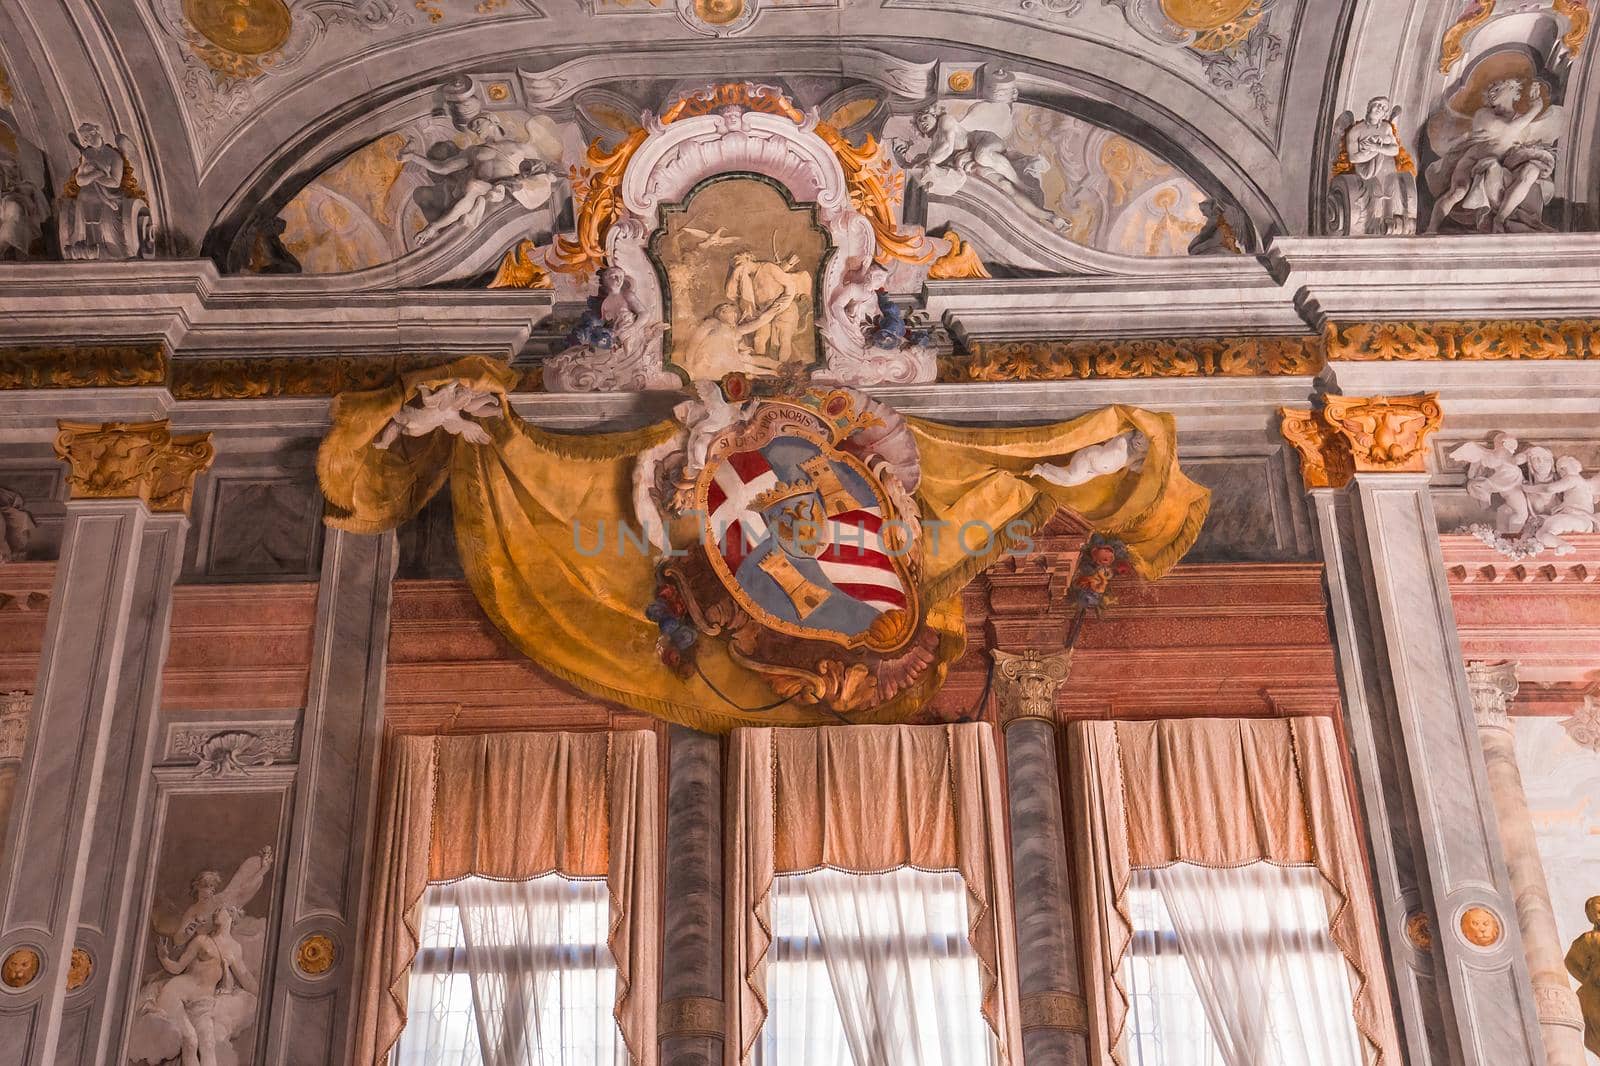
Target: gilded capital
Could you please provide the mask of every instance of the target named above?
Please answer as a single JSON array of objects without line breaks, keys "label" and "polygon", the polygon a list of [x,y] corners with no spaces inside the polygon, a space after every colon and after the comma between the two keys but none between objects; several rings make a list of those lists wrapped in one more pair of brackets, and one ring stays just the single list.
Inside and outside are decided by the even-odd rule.
[{"label": "gilded capital", "polygon": [[141,499],[157,512],[188,512],[196,478],[209,467],[215,455],[209,434],[173,434],[168,420],[142,423],[83,423],[60,421],[54,448],[58,457],[69,465],[68,484],[73,499]]},{"label": "gilded capital", "polygon": [[1442,425],[1442,412],[1436,392],[1411,396],[1366,398],[1328,395],[1323,406],[1315,410],[1280,409],[1283,436],[1299,452],[1306,488],[1343,487],[1356,473],[1403,472],[1426,473],[1426,445],[1428,437]]},{"label": "gilded capital", "polygon": [[1055,721],[1054,707],[1056,694],[1068,676],[1071,662],[1070,650],[1047,655],[1033,649],[1017,654],[994,650],[992,678],[997,701],[999,721],[1002,727],[1017,719],[1032,718]]}]

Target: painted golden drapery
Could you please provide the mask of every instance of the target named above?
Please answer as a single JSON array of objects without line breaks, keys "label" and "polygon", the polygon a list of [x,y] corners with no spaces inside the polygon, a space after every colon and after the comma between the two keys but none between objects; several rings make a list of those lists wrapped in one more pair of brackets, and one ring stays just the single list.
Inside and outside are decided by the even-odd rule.
[{"label": "painted golden drapery", "polygon": [[[358,533],[386,532],[410,518],[449,480],[460,556],[468,580],[487,615],[534,663],[592,695],[702,730],[721,732],[739,725],[812,724],[837,720],[791,701],[768,711],[749,711],[775,702],[762,678],[734,662],[717,640],[702,640],[698,660],[705,677],[678,678],[658,662],[657,628],[643,613],[656,594],[655,559],[620,534],[634,529],[631,475],[637,454],[672,437],[680,427],[668,421],[629,432],[589,435],[552,433],[527,424],[513,413],[505,396],[517,379],[504,365],[477,357],[414,373],[389,389],[341,395],[334,401],[333,426],[319,453],[318,470],[332,526]],[[924,703],[965,646],[959,591],[1012,545],[997,537],[981,552],[955,533],[969,521],[1002,531],[1016,521],[1037,529],[1062,506],[1127,545],[1134,564],[1147,578],[1160,577],[1191,547],[1207,511],[1210,495],[1179,471],[1173,418],[1119,405],[1064,423],[1022,428],[965,428],[909,419],[921,455],[922,481],[917,497],[924,523],[945,522],[946,536],[923,538],[924,589],[931,627],[940,635],[939,664],[926,683],[853,721],[896,722]],[[442,432],[397,441],[388,451],[369,446],[418,388],[455,381],[500,395],[503,416],[480,422],[493,440],[478,446]],[[1064,489],[1026,474],[1036,463],[1055,461],[1132,429],[1144,434],[1151,443],[1142,467]]]}]

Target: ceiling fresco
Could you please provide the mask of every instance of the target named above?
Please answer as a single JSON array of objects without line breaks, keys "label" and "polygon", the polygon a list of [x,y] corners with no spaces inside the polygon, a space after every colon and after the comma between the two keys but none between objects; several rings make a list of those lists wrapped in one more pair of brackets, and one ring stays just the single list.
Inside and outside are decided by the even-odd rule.
[{"label": "ceiling fresco", "polygon": [[[719,84],[769,85],[872,157],[895,222],[939,237],[951,230],[990,276],[1141,272],[1132,262],[1196,254],[1255,253],[1276,234],[1414,235],[1595,229],[1600,138],[1591,0],[859,0],[49,0],[0,9],[0,175],[8,220],[0,255],[98,258],[102,251],[70,232],[85,205],[66,190],[90,188],[89,223],[116,213],[124,234],[104,251],[118,257],[210,256],[227,270],[356,275],[416,257],[421,246],[479,224],[478,256],[455,255],[447,270],[404,273],[408,285],[491,279],[513,252],[517,270],[542,269],[531,250],[576,224],[593,142],[614,148],[683,94]],[[446,97],[467,84],[499,132],[474,131]],[[519,154],[506,175],[471,160],[485,151]],[[891,288],[909,292],[930,274],[896,264]],[[1486,160],[1471,131],[1494,127],[1499,148]],[[490,174],[491,190],[462,199],[473,174]],[[114,150],[97,168],[86,137]]]}]

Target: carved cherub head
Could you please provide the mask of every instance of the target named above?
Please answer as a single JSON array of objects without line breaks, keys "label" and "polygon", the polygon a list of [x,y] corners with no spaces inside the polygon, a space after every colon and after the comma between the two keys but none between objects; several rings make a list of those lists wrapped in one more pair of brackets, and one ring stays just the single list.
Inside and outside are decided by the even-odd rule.
[{"label": "carved cherub head", "polygon": [[931,135],[937,127],[940,120],[944,113],[943,105],[936,103],[932,103],[916,112],[913,121],[918,132],[925,136]]},{"label": "carved cherub head", "polygon": [[1366,112],[1366,120],[1372,124],[1380,124],[1389,122],[1394,116],[1394,110],[1392,100],[1387,96],[1381,95],[1370,99]]},{"label": "carved cherub head", "polygon": [[1554,454],[1547,448],[1540,446],[1529,447],[1524,454],[1528,469],[1535,481],[1547,481],[1551,479],[1555,466]]},{"label": "carved cherub head", "polygon": [[1521,81],[1514,78],[1496,80],[1488,86],[1484,93],[1485,104],[1503,112],[1513,112],[1523,95],[1524,89]]},{"label": "carved cherub head", "polygon": [[103,134],[98,124],[91,122],[83,122],[78,128],[78,133],[81,144],[86,148],[100,147],[104,140]]}]

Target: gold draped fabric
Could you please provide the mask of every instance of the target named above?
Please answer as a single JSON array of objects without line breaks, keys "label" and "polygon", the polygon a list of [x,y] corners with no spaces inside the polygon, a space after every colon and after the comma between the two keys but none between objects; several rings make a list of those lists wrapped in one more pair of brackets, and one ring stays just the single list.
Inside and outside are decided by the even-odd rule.
[{"label": "gold draped fabric", "polygon": [[[680,427],[668,421],[630,432],[590,435],[551,433],[527,424],[513,413],[505,396],[517,378],[503,365],[480,357],[411,374],[391,389],[342,395],[334,401],[333,425],[318,456],[319,479],[329,506],[328,524],[357,533],[386,532],[413,516],[449,479],[463,570],[484,610],[516,646],[547,671],[592,695],[701,730],[720,733],[738,725],[813,724],[830,721],[822,712],[791,702],[765,712],[774,695],[762,678],[733,661],[718,640],[701,640],[697,660],[710,683],[696,675],[681,679],[659,664],[655,650],[658,628],[643,616],[656,591],[655,559],[621,532],[635,529],[631,476],[638,453],[670,439]],[[1065,423],[1023,428],[964,428],[911,419],[923,471],[918,497],[925,526],[944,522],[938,544],[924,536],[924,593],[929,625],[940,636],[937,670],[898,699],[853,720],[894,723],[925,703],[965,645],[959,590],[1015,544],[961,527],[977,521],[992,529],[1038,528],[1060,507],[1079,514],[1096,529],[1127,543],[1134,566],[1151,579],[1171,568],[1195,541],[1210,497],[1179,471],[1173,418],[1119,405]],[[387,451],[369,446],[417,389],[453,381],[502,396],[502,417],[480,422],[494,439],[481,447],[441,432],[418,438],[402,437]],[[1135,428],[1151,441],[1143,467],[1065,489],[1026,474],[1038,462],[1053,462]]]},{"label": "gold draped fabric", "polygon": [[1133,936],[1125,900],[1132,869],[1162,868],[1180,861],[1218,869],[1260,862],[1314,867],[1323,875],[1331,935],[1355,976],[1354,1021],[1375,1066],[1397,1066],[1401,1063],[1361,843],[1357,836],[1335,725],[1328,717],[1260,720],[1200,719],[1141,722],[1073,722],[1070,728],[1076,877],[1091,912],[1083,924],[1084,954],[1093,972],[1091,1035],[1099,1059],[1125,1063],[1124,1032],[1130,1001],[1119,970]]},{"label": "gold draped fabric", "polygon": [[1009,868],[1003,850],[1007,841],[1003,800],[992,730],[986,723],[941,726],[878,726],[735,730],[730,746],[727,833],[728,1000],[735,1017],[729,1036],[739,1064],[748,1061],[766,1018],[766,962],[771,943],[770,896],[775,875],[828,868],[858,873],[881,873],[905,867],[960,873],[968,891],[969,939],[982,969],[983,1014],[998,1038],[1001,1065],[1020,1063],[1020,1037]]},{"label": "gold draped fabric", "polygon": [[610,900],[609,948],[619,971],[614,1014],[633,1063],[642,1066],[656,1062],[659,878],[656,841],[658,794],[655,735],[645,732],[579,734],[557,733],[395,738],[387,753],[376,854],[380,856],[366,930],[356,1062],[362,1066],[382,1066],[405,1025],[411,965],[419,947],[421,899],[429,882],[447,882],[473,875],[519,881],[549,874],[606,879]]}]

